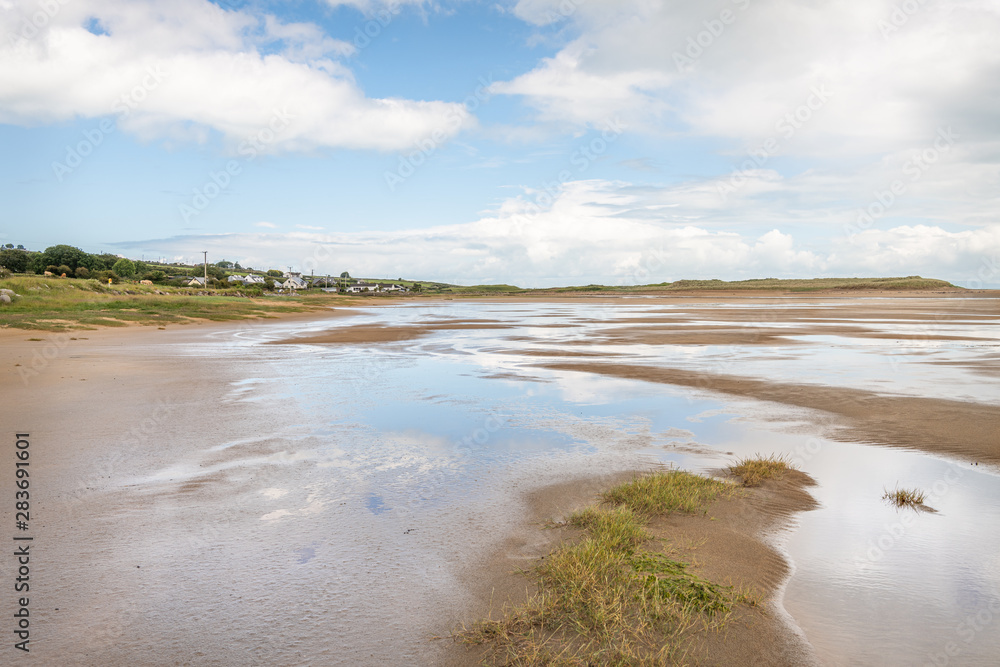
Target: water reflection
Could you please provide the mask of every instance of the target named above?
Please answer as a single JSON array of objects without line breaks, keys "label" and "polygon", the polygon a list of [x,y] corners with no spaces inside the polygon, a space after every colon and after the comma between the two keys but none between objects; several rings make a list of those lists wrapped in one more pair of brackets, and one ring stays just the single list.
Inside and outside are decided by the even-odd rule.
[{"label": "water reflection", "polygon": [[[307,326],[311,332],[363,323],[416,324],[451,319],[498,319],[517,328],[440,330],[418,339],[390,344],[265,346],[304,329],[301,325],[277,324],[218,334],[176,353],[203,358],[236,375],[223,401],[252,412],[256,433],[214,441],[132,483],[181,519],[204,506],[228,507],[227,518],[213,526],[212,559],[175,579],[180,590],[219,589],[222,566],[246,597],[237,611],[225,612],[221,623],[250,628],[275,605],[296,616],[295,641],[256,650],[275,662],[299,661],[332,664],[418,664],[434,660],[425,638],[442,630],[440,609],[459,609],[468,602],[456,574],[519,524],[524,493],[549,483],[665,462],[706,473],[755,452],[786,454],[820,483],[812,491],[822,507],[799,516],[794,528],[773,537],[796,563],[783,603],[828,664],[923,664],[954,643],[961,649],[950,664],[992,664],[1000,653],[1000,608],[985,622],[1000,583],[1000,486],[994,473],[925,454],[828,440],[807,412],[685,389],[582,372],[540,369],[534,352],[612,354],[634,363],[933,396],[966,397],[989,403],[1000,401],[1000,386],[983,382],[981,359],[995,352],[997,329],[979,320],[937,327],[934,332],[983,337],[989,344],[939,341],[899,346],[885,340],[838,335],[797,335],[777,345],[666,345],[589,342],[601,332],[634,324],[610,322],[612,316],[636,320],[666,314],[705,323],[684,309],[636,299],[612,306],[586,303],[520,304],[453,302],[380,308]],[[925,489],[937,514],[900,512],[880,501],[883,489],[897,484]],[[772,312],[794,307],[768,302]],[[747,305],[719,303],[735,311]]]}]

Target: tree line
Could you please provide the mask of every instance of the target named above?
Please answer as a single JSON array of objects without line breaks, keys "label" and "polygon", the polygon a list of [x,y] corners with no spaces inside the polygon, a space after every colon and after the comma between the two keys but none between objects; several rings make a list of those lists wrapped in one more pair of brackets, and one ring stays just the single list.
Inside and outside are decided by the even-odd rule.
[{"label": "tree line", "polygon": [[[14,273],[28,273],[43,274],[47,271],[59,276],[105,280],[109,279],[144,279],[159,283],[167,280],[168,275],[155,264],[132,260],[109,253],[90,253],[71,245],[57,245],[49,247],[41,252],[25,250],[21,245],[6,244],[0,251],[0,267]],[[243,269],[239,264],[223,260],[207,267],[207,272],[211,282],[226,280],[226,269],[252,271],[252,269]],[[179,270],[185,274],[194,277],[204,276],[204,266],[197,265]],[[282,277],[282,271],[273,270],[266,272],[269,277]]]},{"label": "tree line", "polygon": [[94,277],[90,274],[105,272],[112,272],[121,277],[134,277],[137,273],[150,271],[149,266],[143,262],[133,262],[110,253],[98,254],[88,253],[78,248],[67,245],[52,246],[41,252],[26,251],[23,247],[15,248],[10,244],[0,250],[0,265],[15,273],[32,273],[41,274],[47,271],[60,275],[64,273],[71,277]]}]

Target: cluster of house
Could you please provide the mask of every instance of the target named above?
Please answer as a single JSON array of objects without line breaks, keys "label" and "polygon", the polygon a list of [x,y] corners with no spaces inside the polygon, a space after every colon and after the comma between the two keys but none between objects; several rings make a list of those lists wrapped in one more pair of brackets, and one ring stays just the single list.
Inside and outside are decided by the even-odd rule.
[{"label": "cluster of house", "polygon": [[[340,279],[327,277],[304,277],[298,272],[290,272],[279,278],[272,278],[276,290],[289,291],[304,289],[310,287],[317,287],[329,292],[337,292]],[[345,290],[349,293],[376,292],[408,292],[406,287],[394,284],[370,283],[363,280],[352,280]],[[238,283],[246,286],[263,285],[268,278],[264,276],[248,274],[244,276],[232,275],[227,279],[230,284]],[[196,287],[205,287],[205,277],[194,277],[186,285]]]},{"label": "cluster of house", "polygon": [[266,277],[252,274],[248,274],[245,276],[233,275],[228,277],[228,281],[230,284],[239,282],[244,285],[263,285],[266,281]]},{"label": "cluster of house", "polygon": [[345,291],[349,293],[376,292],[405,292],[410,291],[406,287],[394,284],[370,283],[360,280],[355,283],[348,285]]}]

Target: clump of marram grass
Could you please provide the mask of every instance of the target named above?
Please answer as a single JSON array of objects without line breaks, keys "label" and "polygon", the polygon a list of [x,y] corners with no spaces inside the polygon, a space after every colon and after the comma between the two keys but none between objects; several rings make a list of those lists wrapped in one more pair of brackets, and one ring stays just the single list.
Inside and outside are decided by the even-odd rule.
[{"label": "clump of marram grass", "polygon": [[883,499],[889,502],[898,508],[905,507],[910,507],[916,509],[931,509],[923,504],[926,496],[923,491],[916,489],[902,489],[898,487],[892,490],[884,489]]},{"label": "clump of marram grass", "polygon": [[620,551],[632,551],[638,545],[648,540],[651,536],[645,527],[645,521],[628,507],[619,507],[609,510],[591,506],[583,510],[575,512],[569,517],[568,524],[588,530],[589,534],[613,550]]},{"label": "clump of marram grass", "polygon": [[733,485],[678,471],[665,471],[638,478],[609,490],[602,498],[613,507],[590,507],[569,516],[568,524],[585,530],[579,542],[559,546],[532,570],[538,591],[525,603],[506,610],[501,620],[484,620],[455,634],[458,642],[488,645],[484,665],[673,665],[683,658],[682,636],[696,628],[720,627],[730,615],[733,604],[746,602],[746,595],[706,580],[688,571],[689,565],[644,547],[652,538],[646,527],[650,516],[675,511],[693,512],[723,493],[733,490]]},{"label": "clump of marram grass", "polygon": [[720,494],[730,490],[729,485],[712,479],[677,470],[667,470],[636,478],[629,482],[621,484],[602,494],[602,498],[607,502],[628,507],[637,512],[644,514],[659,514],[674,511],[693,512],[714,499]]},{"label": "clump of marram grass", "polygon": [[754,457],[739,459],[727,468],[730,474],[741,479],[744,487],[758,487],[765,479],[780,478],[786,471],[794,469],[785,455],[774,455],[764,456],[759,454]]}]

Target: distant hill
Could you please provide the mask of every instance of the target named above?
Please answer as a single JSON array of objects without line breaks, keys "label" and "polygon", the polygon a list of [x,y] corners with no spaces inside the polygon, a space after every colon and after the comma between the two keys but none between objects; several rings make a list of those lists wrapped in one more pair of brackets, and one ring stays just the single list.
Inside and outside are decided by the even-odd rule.
[{"label": "distant hill", "polygon": [[957,290],[964,289],[942,280],[925,278],[917,276],[906,277],[786,279],[765,278],[736,281],[708,280],[681,280],[665,283],[631,286],[609,286],[592,284],[584,286],[573,286],[538,289],[524,289],[509,285],[485,285],[471,286],[441,285],[427,291],[460,294],[517,294],[536,293],[540,294],[567,293],[647,293],[709,291],[771,291],[804,292],[831,290],[856,291],[873,290],[913,291],[928,290]]}]

